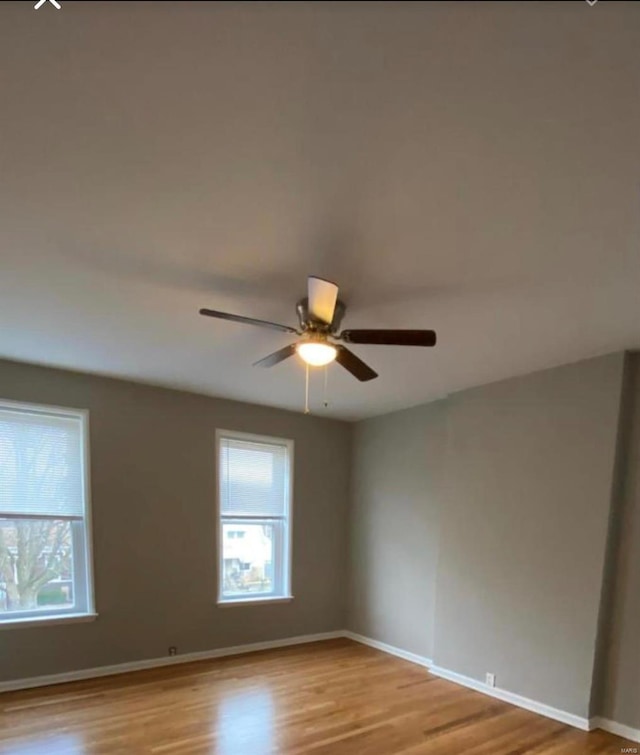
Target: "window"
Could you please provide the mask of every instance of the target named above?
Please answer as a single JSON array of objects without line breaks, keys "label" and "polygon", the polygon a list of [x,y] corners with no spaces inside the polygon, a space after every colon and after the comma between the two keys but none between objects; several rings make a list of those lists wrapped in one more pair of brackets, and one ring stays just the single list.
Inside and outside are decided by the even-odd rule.
[{"label": "window", "polygon": [[293,441],[220,431],[217,435],[219,542],[219,578],[218,601],[222,603],[237,603],[290,598],[291,517]]},{"label": "window", "polygon": [[47,619],[93,615],[91,565],[89,552],[90,540],[89,508],[87,498],[87,412],[5,402],[0,402],[0,625]]}]

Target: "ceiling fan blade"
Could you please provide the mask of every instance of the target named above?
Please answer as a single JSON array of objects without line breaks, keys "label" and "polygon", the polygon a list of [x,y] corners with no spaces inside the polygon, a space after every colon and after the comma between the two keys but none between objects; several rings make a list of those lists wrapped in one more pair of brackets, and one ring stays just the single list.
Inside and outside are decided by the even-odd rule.
[{"label": "ceiling fan blade", "polygon": [[351,351],[342,345],[336,345],[337,350],[336,361],[343,367],[359,380],[363,382],[371,380],[379,376],[378,374]]},{"label": "ceiling fan blade", "polygon": [[277,351],[254,363],[253,366],[265,367],[266,368],[271,367],[294,355],[296,351],[296,344],[291,344]]},{"label": "ceiling fan blade", "polygon": [[328,325],[332,323],[337,300],[338,290],[338,285],[324,279],[313,276],[308,276],[308,307],[311,317]]},{"label": "ceiling fan blade", "polygon": [[277,323],[246,317],[224,312],[207,309],[200,309],[199,312],[202,315],[244,324],[267,328],[293,334],[300,334],[295,328]]},{"label": "ceiling fan blade", "polygon": [[361,329],[359,330],[346,330],[341,333],[339,337],[343,340],[348,343],[379,345],[389,345],[410,346],[433,347],[436,343],[436,332],[432,330],[391,330],[369,329]]}]

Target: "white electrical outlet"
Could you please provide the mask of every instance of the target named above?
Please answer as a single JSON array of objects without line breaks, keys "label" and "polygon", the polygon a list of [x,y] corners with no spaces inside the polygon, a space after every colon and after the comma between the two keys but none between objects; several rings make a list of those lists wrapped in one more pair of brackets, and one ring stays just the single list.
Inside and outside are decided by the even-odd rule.
[{"label": "white electrical outlet", "polygon": [[491,673],[486,673],[486,685],[490,687],[495,687],[495,674]]}]

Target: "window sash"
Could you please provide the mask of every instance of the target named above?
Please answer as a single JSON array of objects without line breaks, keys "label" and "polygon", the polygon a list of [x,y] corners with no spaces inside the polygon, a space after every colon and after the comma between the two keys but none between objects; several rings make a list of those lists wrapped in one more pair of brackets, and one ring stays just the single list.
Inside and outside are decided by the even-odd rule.
[{"label": "window sash", "polygon": [[59,514],[11,514],[0,510],[0,519],[8,519],[33,520],[38,521],[51,519],[52,521],[61,522],[83,522],[85,518],[82,516],[62,516]]},{"label": "window sash", "polygon": [[[73,555],[72,572],[72,578],[74,603],[71,607],[59,608],[52,606],[44,606],[40,608],[18,611],[0,611],[0,624],[32,619],[43,619],[61,617],[69,615],[86,614],[93,612],[92,595],[90,583],[89,562],[89,555],[86,529],[83,521],[72,521],[72,551]],[[2,517],[6,519],[18,519],[18,517]]]},{"label": "window sash", "polygon": [[220,515],[220,521],[227,524],[232,524],[236,523],[240,525],[245,524],[250,524],[254,523],[261,524],[268,524],[276,522],[287,522],[287,516],[280,516],[276,517],[272,516],[252,516]]},{"label": "window sash", "polygon": [[[286,587],[284,580],[286,565],[286,541],[288,537],[288,530],[286,518],[280,517],[271,517],[253,518],[249,521],[242,517],[222,516],[220,520],[220,538],[221,542],[220,563],[220,578],[219,593],[221,601],[228,600],[253,599],[258,600],[262,598],[281,597],[285,595]],[[272,575],[271,590],[253,591],[236,591],[224,590],[224,525],[236,525],[241,526],[245,524],[272,526],[273,530],[272,557]],[[238,543],[243,540],[235,538],[233,542]]]},{"label": "window sash", "polygon": [[219,437],[218,450],[219,491],[220,513],[230,516],[241,515],[277,516],[286,514],[288,493],[288,448],[286,444],[275,440],[260,440],[256,438],[240,437],[226,435]]},{"label": "window sash", "polygon": [[0,514],[5,517],[30,516],[38,518],[83,518],[85,511],[85,492],[86,412],[82,411],[24,404],[0,400]]}]

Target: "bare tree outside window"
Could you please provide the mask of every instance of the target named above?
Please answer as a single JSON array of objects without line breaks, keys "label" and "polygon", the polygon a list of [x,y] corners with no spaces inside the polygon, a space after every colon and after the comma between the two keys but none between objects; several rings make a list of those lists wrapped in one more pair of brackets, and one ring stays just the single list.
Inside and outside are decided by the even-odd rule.
[{"label": "bare tree outside window", "polygon": [[[13,520],[0,520],[0,610],[9,611],[37,609],[42,606],[72,604],[72,540],[71,525],[69,521],[17,519]],[[59,584],[51,585],[55,581]]]}]

